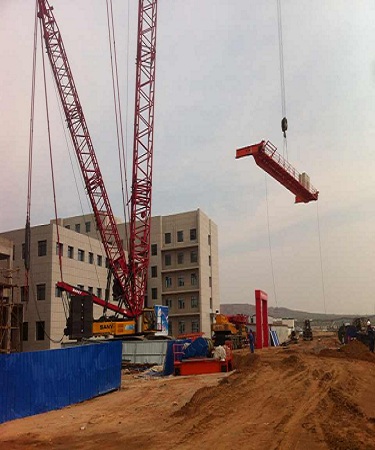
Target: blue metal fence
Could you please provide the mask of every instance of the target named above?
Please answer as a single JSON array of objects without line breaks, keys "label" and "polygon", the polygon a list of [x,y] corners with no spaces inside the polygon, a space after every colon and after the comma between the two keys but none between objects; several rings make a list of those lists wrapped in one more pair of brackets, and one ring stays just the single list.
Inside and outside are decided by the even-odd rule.
[{"label": "blue metal fence", "polygon": [[108,343],[78,346],[64,349],[4,355],[0,355],[0,423],[10,420],[40,413],[59,408],[91,398],[119,388],[121,384],[121,368],[122,346],[120,340]]}]

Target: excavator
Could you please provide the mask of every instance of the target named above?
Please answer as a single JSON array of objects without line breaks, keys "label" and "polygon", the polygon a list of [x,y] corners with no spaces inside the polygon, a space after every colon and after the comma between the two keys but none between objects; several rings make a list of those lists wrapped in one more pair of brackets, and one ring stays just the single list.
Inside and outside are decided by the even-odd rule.
[{"label": "excavator", "polygon": [[[72,143],[74,148],[94,215],[113,279],[113,292],[116,303],[101,299],[63,281],[57,282],[57,287],[71,295],[70,311],[66,331],[70,337],[110,334],[117,336],[141,334],[145,332],[152,332],[156,321],[152,310],[145,309],[146,286],[149,266],[152,172],[154,132],[154,112],[157,0],[139,0],[136,69],[135,109],[132,176],[129,229],[128,253],[126,256],[109,200],[71,70],[59,28],[48,0],[38,0],[38,17],[40,21],[45,46]],[[105,316],[96,321],[89,317],[93,303],[113,313],[112,319]]]}]

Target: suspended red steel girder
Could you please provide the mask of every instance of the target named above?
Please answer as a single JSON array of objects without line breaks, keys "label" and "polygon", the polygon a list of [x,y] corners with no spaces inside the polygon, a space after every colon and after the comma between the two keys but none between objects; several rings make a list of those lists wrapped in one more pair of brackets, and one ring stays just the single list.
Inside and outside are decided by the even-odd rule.
[{"label": "suspended red steel girder", "polygon": [[251,155],[254,157],[256,164],[295,195],[295,203],[306,203],[317,200],[319,192],[310,183],[309,178],[305,172],[301,174],[287,161],[277,152],[277,149],[271,142],[262,140],[260,143],[240,148],[236,150],[236,159]]}]

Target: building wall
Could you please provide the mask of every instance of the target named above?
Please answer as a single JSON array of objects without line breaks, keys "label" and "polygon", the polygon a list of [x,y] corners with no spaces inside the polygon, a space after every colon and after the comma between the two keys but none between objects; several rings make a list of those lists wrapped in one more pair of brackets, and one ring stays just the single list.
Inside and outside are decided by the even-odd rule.
[{"label": "building wall", "polygon": [[12,270],[13,254],[13,242],[0,236],[0,284],[9,284],[8,273]]},{"label": "building wall", "polygon": [[[202,211],[198,210],[167,216],[152,218],[151,244],[157,244],[157,255],[151,255],[148,294],[151,304],[161,304],[169,306],[170,329],[173,336],[184,333],[203,332],[207,336],[211,336],[211,326],[214,310],[219,308],[220,301],[219,294],[218,249],[217,227]],[[156,277],[151,276],[156,273]]]},{"label": "building wall", "polygon": [[[173,334],[201,331],[210,336],[210,325],[213,319],[213,313],[220,305],[219,293],[218,242],[217,227],[203,212],[199,210],[174,215],[153,217],[151,223],[151,241],[150,262],[146,306],[161,304],[170,306],[170,322]],[[56,282],[61,280],[60,267],[57,243],[59,239],[62,250],[62,268],[63,280],[104,298],[107,279],[106,259],[103,247],[98,236],[93,215],[74,217],[59,219],[57,228],[55,221],[51,220],[50,224],[31,227],[31,262],[29,299],[25,305],[24,321],[28,324],[28,335],[23,346],[24,351],[58,348],[63,338],[63,331],[66,326],[67,304],[63,295],[56,288]],[[20,267],[20,280],[25,280],[24,263],[22,248],[24,241],[24,230],[13,230],[0,235],[14,241],[14,267]],[[45,287],[45,300],[38,300],[37,285]],[[118,224],[120,236],[125,241],[125,223]],[[41,325],[36,322],[43,322],[45,333],[37,339],[37,333]],[[99,318],[102,312],[101,307],[94,306],[94,317]],[[40,255],[40,243],[46,243],[45,255]],[[166,242],[166,233],[170,233],[171,243]]]},{"label": "building wall", "polygon": [[[173,215],[152,217],[151,224],[151,242],[149,272],[147,291],[147,307],[160,304],[169,306],[169,317],[170,333],[176,336],[183,333],[202,332],[207,336],[211,336],[211,324],[213,320],[215,310],[220,308],[219,287],[218,246],[218,233],[216,224],[207,217],[200,209]],[[125,243],[125,224],[121,224],[118,229]],[[196,236],[191,236],[195,229]]]},{"label": "building wall", "polygon": [[[24,320],[28,325],[27,336],[24,337],[23,347],[24,351],[41,350],[52,348],[59,348],[61,340],[67,340],[63,335],[63,331],[66,326],[66,317],[68,313],[65,295],[56,289],[56,282],[61,280],[59,258],[57,250],[57,229],[52,220],[50,224],[32,227],[31,232],[30,266],[29,283],[29,295],[27,300],[21,290],[21,300],[24,304]],[[80,286],[85,290],[93,289],[93,293],[104,298],[107,274],[102,246],[99,241],[59,225],[59,235],[62,246],[62,267],[63,279],[70,284]],[[12,238],[14,245],[14,266],[20,269],[20,279],[21,287],[25,285],[25,279],[24,260],[22,250],[25,234],[24,230],[16,230],[2,234]],[[46,255],[39,255],[39,245],[42,241],[46,243]],[[45,295],[38,298],[38,287],[45,286]],[[101,308],[94,307],[94,316],[98,318],[101,314]],[[37,333],[41,326],[44,331],[42,336],[37,337]],[[72,258],[68,255],[68,247],[71,247],[73,253]],[[93,264],[89,263],[89,253],[93,254]],[[82,261],[78,259],[78,249],[83,253],[80,253]],[[102,264],[98,266],[98,256]],[[36,322],[42,322],[39,326]]]}]

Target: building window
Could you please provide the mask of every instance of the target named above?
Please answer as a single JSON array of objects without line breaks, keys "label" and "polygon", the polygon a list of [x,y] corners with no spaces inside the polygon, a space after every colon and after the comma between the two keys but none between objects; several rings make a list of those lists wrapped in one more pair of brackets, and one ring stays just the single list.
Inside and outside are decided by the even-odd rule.
[{"label": "building window", "polygon": [[209,255],[208,260],[209,266],[211,266],[211,255]]},{"label": "building window", "polygon": [[170,244],[171,242],[171,233],[167,232],[169,233],[165,233],[165,238],[164,240],[165,244]]},{"label": "building window", "polygon": [[157,288],[152,288],[151,291],[151,295],[153,300],[156,300],[157,298]]},{"label": "building window", "polygon": [[157,244],[151,244],[151,254],[152,256],[156,256],[157,254]]},{"label": "building window", "polygon": [[179,298],[178,301],[178,309],[185,309],[185,302],[184,298]]},{"label": "building window", "polygon": [[196,320],[192,320],[191,325],[192,334],[193,333],[198,333],[199,331],[199,322]]},{"label": "building window", "polygon": [[157,276],[157,266],[151,266],[151,276],[152,278],[156,278]]},{"label": "building window", "polygon": [[190,229],[190,240],[193,241],[197,239],[197,235],[195,227],[194,229]]},{"label": "building window", "polygon": [[209,287],[212,287],[212,277],[209,277]]},{"label": "building window", "polygon": [[185,322],[183,321],[179,321],[178,324],[179,334],[184,334],[185,332]]},{"label": "building window", "polygon": [[21,292],[20,290],[21,296],[21,302],[27,302],[28,300],[28,291],[27,286],[21,286]]},{"label": "building window", "polygon": [[191,263],[197,263],[198,259],[198,254],[196,250],[192,250],[194,251],[191,251],[190,258]]},{"label": "building window", "polygon": [[198,297],[196,295],[192,295],[191,298],[191,308],[197,308],[198,306]]},{"label": "building window", "polygon": [[44,340],[45,336],[44,329],[45,331],[45,322],[43,321],[37,321],[36,324],[36,339],[37,341],[41,341]]},{"label": "building window", "polygon": [[208,245],[211,245],[211,235],[208,235]]},{"label": "building window", "polygon": [[97,264],[98,266],[102,266],[102,257],[101,255],[97,255]]},{"label": "building window", "polygon": [[171,255],[169,254],[165,254],[165,264],[166,266],[170,266],[171,264]]},{"label": "building window", "polygon": [[168,276],[166,276],[165,279],[165,287],[168,288],[172,286],[172,277]]},{"label": "building window", "polygon": [[105,266],[108,270],[109,266],[109,260],[106,256],[105,261]]},{"label": "building window", "polygon": [[178,253],[177,258],[178,265],[179,264],[183,264],[184,260],[184,254],[182,253]]},{"label": "building window", "polygon": [[13,258],[12,258],[14,262],[15,258],[15,250],[16,246],[14,244],[13,246],[13,253],[12,251],[13,255]]},{"label": "building window", "polygon": [[65,228],[69,230],[70,230],[71,226],[70,228],[70,225],[66,225]]},{"label": "building window", "polygon": [[28,322],[23,322],[22,327],[22,340],[24,341],[28,341]]},{"label": "building window", "polygon": [[93,264],[94,262],[94,254],[91,252],[89,252],[89,264]]},{"label": "building window", "polygon": [[180,287],[184,286],[184,278],[185,277],[181,276],[179,277],[178,278],[178,286]]},{"label": "building window", "polygon": [[164,301],[164,305],[171,309],[172,307],[172,299],[168,298],[167,297]]},{"label": "building window", "polygon": [[191,276],[191,285],[196,285],[198,280],[197,275],[196,273],[192,273]]},{"label": "building window", "polygon": [[68,246],[68,254],[67,252],[68,258],[73,259],[74,257],[74,248],[72,246]]},{"label": "building window", "polygon": [[25,248],[25,243],[22,243],[21,254],[22,259],[24,260],[25,258],[25,252],[26,246]]},{"label": "building window", "polygon": [[172,335],[172,321],[168,321],[168,334],[171,335]]},{"label": "building window", "polygon": [[97,288],[97,297],[102,298],[102,288]]},{"label": "building window", "polygon": [[91,294],[93,294],[93,287],[92,286],[88,286],[88,292]]},{"label": "building window", "polygon": [[212,296],[211,298],[210,296],[210,310],[212,310],[213,306]]},{"label": "building window", "polygon": [[177,231],[177,242],[183,242],[183,231]]},{"label": "building window", "polygon": [[84,290],[84,285],[78,284],[77,284],[77,288],[81,290]]},{"label": "building window", "polygon": [[38,284],[36,285],[37,295],[37,300],[41,301],[46,299],[46,285],[44,284]]},{"label": "building window", "polygon": [[62,297],[62,290],[58,287],[56,285],[55,290],[55,297],[60,298]]},{"label": "building window", "polygon": [[75,231],[78,233],[80,233],[80,224],[75,224]]},{"label": "building window", "polygon": [[91,222],[89,221],[90,222],[85,222],[85,229],[86,233],[89,233],[91,230]]},{"label": "building window", "polygon": [[56,245],[56,255],[59,256],[63,256],[63,243],[61,243],[57,242]]},{"label": "building window", "polygon": [[85,251],[81,249],[78,249],[78,261],[84,262],[85,258]]},{"label": "building window", "polygon": [[47,241],[45,240],[41,240],[43,241],[38,241],[38,256],[45,256],[47,253]]}]

